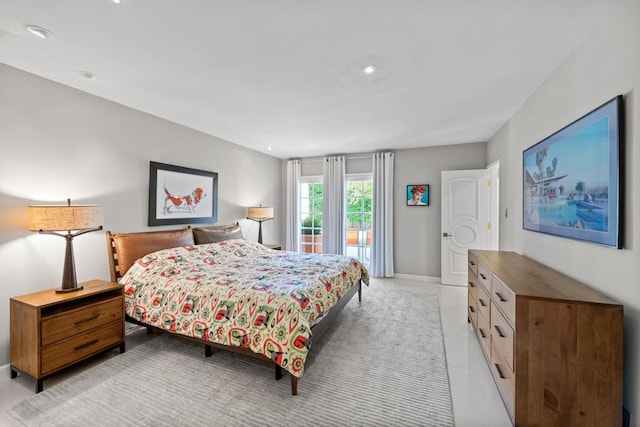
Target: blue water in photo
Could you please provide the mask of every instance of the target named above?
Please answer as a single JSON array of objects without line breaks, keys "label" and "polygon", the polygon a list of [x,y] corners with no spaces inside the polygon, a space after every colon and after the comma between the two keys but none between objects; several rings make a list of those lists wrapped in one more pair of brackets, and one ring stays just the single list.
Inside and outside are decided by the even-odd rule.
[{"label": "blue water in photo", "polygon": [[538,219],[540,223],[551,223],[558,226],[573,228],[579,228],[597,231],[606,231],[608,228],[608,206],[606,202],[598,203],[591,202],[560,200],[556,203],[540,204],[537,208]]}]

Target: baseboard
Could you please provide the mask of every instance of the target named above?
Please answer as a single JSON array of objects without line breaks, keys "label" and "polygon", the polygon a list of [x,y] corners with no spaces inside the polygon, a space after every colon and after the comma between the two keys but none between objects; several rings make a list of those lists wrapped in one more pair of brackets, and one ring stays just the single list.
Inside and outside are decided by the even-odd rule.
[{"label": "baseboard", "polygon": [[423,276],[419,275],[401,274],[396,273],[394,277],[396,278],[403,279],[412,280],[430,283],[441,283],[441,277]]}]

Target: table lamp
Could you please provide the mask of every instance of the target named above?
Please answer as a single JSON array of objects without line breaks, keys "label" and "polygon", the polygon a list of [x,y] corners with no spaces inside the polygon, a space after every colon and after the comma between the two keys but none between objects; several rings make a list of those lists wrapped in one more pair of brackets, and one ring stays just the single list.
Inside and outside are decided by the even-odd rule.
[{"label": "table lamp", "polygon": [[[102,207],[94,205],[71,205],[70,199],[67,199],[67,205],[41,205],[29,206],[29,230],[38,232],[42,234],[53,234],[66,238],[66,249],[63,273],[62,284],[60,288],[56,289],[56,292],[69,292],[81,290],[83,286],[78,286],[75,269],[72,241],[73,238],[86,233],[102,229]],[[66,230],[67,234],[59,233]],[[77,230],[74,234],[71,230]]]},{"label": "table lamp", "polygon": [[262,244],[262,222],[270,220],[274,218],[274,211],[273,207],[248,207],[247,219],[257,221],[259,225],[258,243]]}]

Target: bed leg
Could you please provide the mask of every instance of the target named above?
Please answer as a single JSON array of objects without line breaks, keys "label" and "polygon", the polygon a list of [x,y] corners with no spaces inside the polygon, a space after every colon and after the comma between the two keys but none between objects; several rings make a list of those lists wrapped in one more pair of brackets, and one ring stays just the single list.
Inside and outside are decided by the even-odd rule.
[{"label": "bed leg", "polygon": [[146,330],[147,335],[149,335],[153,333],[153,329],[149,327],[147,327]]},{"label": "bed leg", "polygon": [[292,396],[296,396],[298,394],[297,391],[297,386],[298,378],[292,375],[290,375],[291,379],[291,388]]},{"label": "bed leg", "polygon": [[282,371],[282,367],[274,364],[275,368],[275,379],[278,380],[282,379],[283,375]]},{"label": "bed leg", "polygon": [[361,280],[358,284],[358,301],[361,302],[362,300],[362,284]]},{"label": "bed leg", "polygon": [[211,357],[213,353],[213,347],[210,345],[205,345],[205,357]]}]

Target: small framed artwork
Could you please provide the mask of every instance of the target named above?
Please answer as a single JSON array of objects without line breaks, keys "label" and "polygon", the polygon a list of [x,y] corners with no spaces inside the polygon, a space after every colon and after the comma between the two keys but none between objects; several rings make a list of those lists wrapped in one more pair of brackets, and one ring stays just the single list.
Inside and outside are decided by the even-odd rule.
[{"label": "small framed artwork", "polygon": [[218,174],[213,172],[166,164],[150,161],[148,224],[150,226],[198,223],[213,223],[217,221],[217,188]]},{"label": "small framed artwork", "polygon": [[407,185],[407,206],[429,206],[429,184],[418,184],[416,185]]}]

